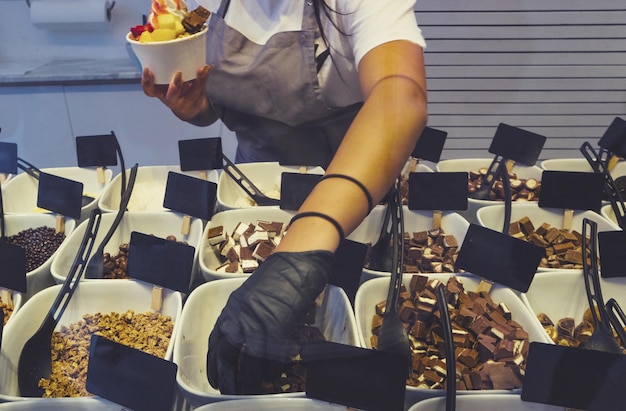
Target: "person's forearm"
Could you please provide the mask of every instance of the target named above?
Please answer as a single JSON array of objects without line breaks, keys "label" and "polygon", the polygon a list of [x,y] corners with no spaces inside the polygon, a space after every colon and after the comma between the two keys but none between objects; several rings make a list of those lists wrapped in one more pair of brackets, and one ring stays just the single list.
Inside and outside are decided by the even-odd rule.
[{"label": "person's forearm", "polygon": [[[409,78],[395,76],[383,79],[373,88],[346,135],[327,170],[327,174],[343,174],[351,176],[361,182],[369,191],[375,205],[386,194],[394,181],[400,174],[426,124],[427,117],[426,102],[426,91],[418,84]],[[355,229],[369,212],[366,196],[358,185],[343,179],[332,178],[324,180],[316,186],[298,212],[315,211],[329,215],[341,225],[346,235]],[[294,222],[287,235],[280,245],[282,251],[301,251],[311,249],[320,249],[335,250],[339,242],[339,237],[334,226],[326,220],[318,218],[303,218]]]}]

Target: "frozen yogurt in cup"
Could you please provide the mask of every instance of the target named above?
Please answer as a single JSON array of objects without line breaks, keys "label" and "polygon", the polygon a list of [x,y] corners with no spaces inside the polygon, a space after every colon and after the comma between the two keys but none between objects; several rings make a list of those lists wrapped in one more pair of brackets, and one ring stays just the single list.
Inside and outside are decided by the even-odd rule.
[{"label": "frozen yogurt in cup", "polygon": [[135,26],[127,33],[126,38],[143,69],[148,68],[154,75],[154,84],[168,84],[177,71],[182,72],[182,81],[195,80],[197,71],[206,64],[206,44],[205,40],[207,31],[206,20],[209,15],[209,11],[201,7],[189,12],[184,0],[153,0],[150,15],[147,22],[142,25]]}]

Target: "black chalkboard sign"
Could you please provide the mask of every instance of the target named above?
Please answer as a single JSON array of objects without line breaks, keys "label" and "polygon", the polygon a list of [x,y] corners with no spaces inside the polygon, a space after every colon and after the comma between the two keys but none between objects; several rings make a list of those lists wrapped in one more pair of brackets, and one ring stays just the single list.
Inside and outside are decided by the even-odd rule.
[{"label": "black chalkboard sign", "polygon": [[598,142],[599,146],[618,156],[623,158],[626,157],[626,121],[616,116],[612,122]]},{"label": "black chalkboard sign", "polygon": [[539,246],[475,224],[470,224],[457,257],[456,264],[456,269],[463,269],[471,273],[482,277],[490,281],[499,283],[521,292],[526,292],[530,286],[542,257],[544,256],[544,249]]},{"label": "black chalkboard sign", "polygon": [[132,232],[131,236],[127,270],[130,277],[161,286],[165,288],[187,293],[189,288],[193,267],[195,248],[187,244],[137,232]]},{"label": "black chalkboard sign", "polygon": [[490,153],[500,156],[506,159],[521,163],[530,166],[535,164],[540,154],[547,137],[520,128],[500,123],[492,140],[489,150]]},{"label": "black chalkboard sign", "polygon": [[468,206],[468,172],[442,172],[430,173],[426,172],[420,173],[415,172],[409,174],[409,201],[408,208],[411,210],[466,210]]},{"label": "black chalkboard sign", "polygon": [[79,167],[98,167],[113,166],[117,165],[117,149],[118,143],[114,134],[106,135],[78,136],[75,138],[76,144],[77,162]]},{"label": "black chalkboard sign", "polygon": [[544,171],[542,174],[539,200],[538,206],[544,208],[558,208],[576,210],[592,210],[598,212],[600,211],[605,182],[605,178],[603,174],[595,173],[564,171]]},{"label": "black chalkboard sign", "polygon": [[222,156],[223,155],[221,138],[220,137],[209,138],[182,140],[178,141],[179,153],[179,158],[181,171],[201,171],[217,169],[222,169],[223,165]]},{"label": "black chalkboard sign", "polygon": [[17,144],[13,143],[0,142],[0,173],[5,174],[17,174]]},{"label": "black chalkboard sign", "polygon": [[212,216],[215,208],[217,188],[217,184],[213,182],[178,173],[169,171],[168,175],[165,194],[164,198],[163,207],[194,217],[205,220],[209,220]]},{"label": "black chalkboard sign", "polygon": [[425,127],[416,144],[411,156],[412,157],[429,161],[436,163],[439,162],[441,155],[448,133],[445,131],[429,127]]},{"label": "black chalkboard sign", "polygon": [[593,411],[602,411],[623,410],[626,403],[626,390],[624,390],[624,381],[626,381],[626,355],[587,349],[532,342],[529,349],[521,400],[569,408]]},{"label": "black chalkboard sign", "polygon": [[91,339],[86,384],[86,389],[91,393],[128,408],[137,411],[168,411],[172,409],[177,389],[176,379],[177,365],[174,363],[94,334]]},{"label": "black chalkboard sign", "polygon": [[75,181],[43,172],[39,172],[39,176],[37,206],[51,211],[60,215],[73,218],[77,220],[80,218],[83,201],[83,183]]},{"label": "black chalkboard sign", "polygon": [[321,179],[323,175],[312,174],[290,173],[285,172],[281,174],[281,196],[279,205],[282,210],[298,210],[304,201],[315,186]]}]

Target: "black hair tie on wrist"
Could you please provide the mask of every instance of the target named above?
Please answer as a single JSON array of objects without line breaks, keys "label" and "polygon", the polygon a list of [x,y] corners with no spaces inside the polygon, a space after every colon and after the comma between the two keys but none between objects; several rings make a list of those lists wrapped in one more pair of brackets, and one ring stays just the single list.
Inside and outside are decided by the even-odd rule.
[{"label": "black hair tie on wrist", "polygon": [[320,181],[325,179],[334,178],[338,178],[346,180],[351,182],[356,185],[361,189],[365,196],[367,200],[368,204],[368,212],[372,210],[373,206],[373,200],[371,195],[369,191],[365,185],[355,178],[347,175],[341,174],[327,174],[322,177]]},{"label": "black hair tie on wrist", "polygon": [[338,233],[341,241],[345,238],[345,235],[343,229],[339,223],[333,218],[323,213],[312,211],[309,211],[300,213],[294,215],[290,221],[289,226],[295,221],[301,218],[310,217],[318,217],[323,219],[329,222],[334,226]]}]

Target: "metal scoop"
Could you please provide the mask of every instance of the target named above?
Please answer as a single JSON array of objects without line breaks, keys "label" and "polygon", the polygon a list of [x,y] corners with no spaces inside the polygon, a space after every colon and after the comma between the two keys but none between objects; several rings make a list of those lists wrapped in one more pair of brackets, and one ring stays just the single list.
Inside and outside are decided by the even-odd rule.
[{"label": "metal scoop", "polygon": [[[591,312],[594,322],[594,331],[591,336],[584,344],[584,348],[608,352],[621,353],[621,350],[614,337],[605,307],[601,291],[598,269],[597,242],[597,223],[586,218],[583,221],[582,235],[583,239],[583,274],[586,292]],[[587,260],[587,250],[589,250],[590,258],[590,266]]]},{"label": "metal scoop", "polygon": [[[393,249],[391,277],[384,315],[378,337],[378,349],[384,351],[395,353],[406,358],[408,371],[410,369],[411,359],[411,354],[409,342],[406,330],[398,314],[397,309],[398,299],[402,283],[404,260],[404,221],[401,197],[397,187],[393,186],[391,195],[389,196],[391,213]],[[397,179],[397,186],[400,182]]]},{"label": "metal scoop", "polygon": [[104,249],[110,240],[121,221],[128,206],[134,185],[138,168],[137,163],[131,170],[127,187],[121,200],[119,209],[113,222],[108,231],[87,264],[85,278],[92,279],[102,279],[104,272]]},{"label": "metal scoop", "polygon": [[260,206],[275,206],[280,204],[280,200],[268,197],[259,189],[255,186],[249,178],[242,173],[238,167],[224,155],[221,156],[226,164],[223,167],[224,172],[234,180],[246,193],[249,196]]},{"label": "metal scoop", "polygon": [[18,365],[18,380],[20,396],[27,397],[42,397],[43,391],[38,385],[40,379],[50,377],[52,357],[51,348],[51,341],[53,332],[71,299],[79,283],[94,242],[101,218],[101,213],[99,209],[94,209],[91,214],[79,249],[68,275],[41,326],[25,344],[20,355]]}]

